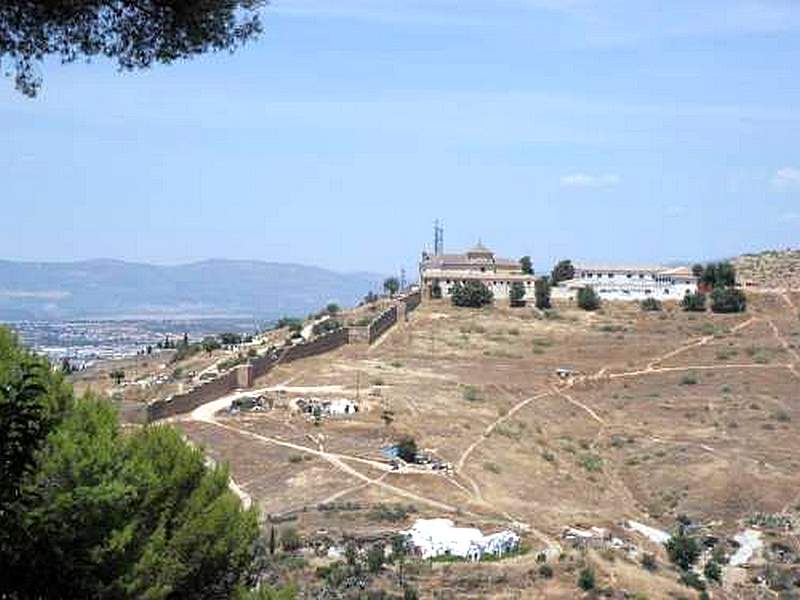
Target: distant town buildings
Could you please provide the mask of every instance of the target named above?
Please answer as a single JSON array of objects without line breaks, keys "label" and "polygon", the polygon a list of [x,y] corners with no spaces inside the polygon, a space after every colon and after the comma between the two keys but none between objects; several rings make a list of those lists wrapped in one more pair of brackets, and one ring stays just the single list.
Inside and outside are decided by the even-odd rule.
[{"label": "distant town buildings", "polygon": [[573,296],[578,288],[591,287],[601,298],[609,300],[640,300],[651,297],[661,300],[681,300],[686,294],[697,292],[698,280],[687,267],[600,265],[574,264],[574,278],[563,282],[553,290],[554,297]]},{"label": "distant town buildings", "polygon": [[525,300],[535,298],[535,278],[533,274],[523,273],[519,261],[496,257],[492,251],[480,243],[463,254],[431,254],[423,252],[420,264],[420,283],[424,298],[449,298],[455,284],[475,280],[482,282],[492,291],[496,299],[508,299],[512,285],[516,282],[522,283],[525,289]]}]

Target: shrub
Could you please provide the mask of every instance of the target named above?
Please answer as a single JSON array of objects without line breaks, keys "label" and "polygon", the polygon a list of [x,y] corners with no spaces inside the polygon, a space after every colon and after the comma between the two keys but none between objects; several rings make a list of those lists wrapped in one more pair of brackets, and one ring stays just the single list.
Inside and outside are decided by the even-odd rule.
[{"label": "shrub", "polygon": [[517,281],[512,284],[509,294],[509,298],[511,306],[524,306],[525,303],[524,300],[526,294],[526,290],[525,285],[521,282]]},{"label": "shrub", "polygon": [[657,569],[657,562],[654,554],[649,553],[644,553],[641,560],[642,567],[651,572],[655,572]]},{"label": "shrub", "polygon": [[587,591],[593,590],[595,587],[595,578],[594,571],[588,567],[581,570],[578,579],[578,585],[582,590]]},{"label": "shrub", "polygon": [[706,309],[706,295],[700,292],[696,293],[687,293],[681,302],[681,305],[685,311],[694,312],[704,312]]},{"label": "shrub", "polygon": [[480,395],[479,391],[476,387],[471,385],[467,385],[463,391],[463,397],[465,401],[474,402],[480,400]]},{"label": "shrub", "polygon": [[578,290],[577,295],[577,303],[580,308],[584,310],[591,311],[598,309],[600,306],[600,298],[592,287],[583,287]]},{"label": "shrub", "polygon": [[603,461],[601,457],[598,455],[590,453],[587,453],[580,456],[578,460],[579,464],[589,472],[597,472],[602,470]]},{"label": "shrub", "polygon": [[712,301],[711,306],[711,310],[716,313],[737,313],[746,311],[746,297],[743,291],[735,288],[727,288],[717,287],[712,291],[711,296]]},{"label": "shrub", "polygon": [[683,376],[680,381],[680,385],[696,385],[698,382],[697,376],[692,373],[690,373]]},{"label": "shrub", "polygon": [[452,303],[456,306],[478,308],[493,302],[493,294],[486,285],[479,281],[475,280],[471,280],[464,282],[456,282],[451,290],[451,297]]},{"label": "shrub", "polygon": [[682,584],[688,587],[695,589],[699,591],[704,591],[706,586],[698,574],[693,571],[686,571],[682,573],[680,580]]},{"label": "shrub", "polygon": [[655,298],[650,297],[643,300],[640,305],[643,311],[662,311],[662,303]]},{"label": "shrub", "polygon": [[718,583],[721,581],[721,569],[718,563],[714,560],[709,560],[706,564],[703,572],[706,579],[710,581],[714,581]]},{"label": "shrub", "polygon": [[299,549],[301,545],[301,541],[296,529],[293,527],[287,527],[280,533],[280,540],[281,546],[285,552],[293,552]]},{"label": "shrub", "polygon": [[551,566],[547,564],[541,564],[538,570],[540,576],[546,579],[553,578],[553,570]]}]

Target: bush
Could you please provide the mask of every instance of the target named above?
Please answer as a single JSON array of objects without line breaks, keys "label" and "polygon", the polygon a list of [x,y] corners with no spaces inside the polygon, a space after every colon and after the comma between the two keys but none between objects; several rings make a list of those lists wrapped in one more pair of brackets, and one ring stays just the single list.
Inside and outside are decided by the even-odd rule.
[{"label": "bush", "polygon": [[719,583],[721,582],[721,569],[718,563],[714,560],[710,560],[705,565],[703,573],[707,580],[712,581]]},{"label": "bush", "polygon": [[655,298],[650,297],[643,300],[640,306],[643,311],[662,311],[662,303]]},{"label": "bush", "polygon": [[577,293],[577,303],[580,308],[584,310],[591,311],[598,309],[601,302],[599,297],[592,287],[585,287],[579,289]]},{"label": "bush", "polygon": [[553,578],[553,570],[551,566],[547,564],[541,564],[538,570],[540,576],[546,579]]},{"label": "bush", "polygon": [[475,386],[469,385],[464,388],[463,393],[463,397],[465,401],[474,402],[480,400],[480,394],[478,389]]},{"label": "bush", "polygon": [[595,587],[595,577],[594,573],[592,569],[587,567],[581,570],[578,579],[578,585],[582,590],[587,591],[593,590]]},{"label": "bush", "polygon": [[479,281],[475,280],[471,280],[464,282],[456,282],[451,290],[451,295],[452,303],[456,306],[478,308],[493,302],[493,294],[486,285]]},{"label": "bush", "polygon": [[711,296],[712,301],[711,306],[711,310],[716,313],[737,313],[746,311],[746,297],[743,291],[735,288],[725,288],[717,287],[712,291]]},{"label": "bush", "polygon": [[648,553],[644,553],[641,560],[642,567],[651,572],[655,572],[657,569],[657,563],[655,555]]},{"label": "bush", "polygon": [[512,306],[524,306],[525,303],[524,300],[526,294],[526,290],[525,285],[521,282],[517,281],[512,284],[509,295],[509,299]]},{"label": "bush", "polygon": [[681,305],[685,311],[694,312],[704,312],[706,309],[706,295],[700,292],[692,294],[688,292],[681,301]]},{"label": "bush", "polygon": [[704,591],[706,587],[704,583],[701,579],[699,575],[693,571],[686,571],[682,573],[680,580],[682,584],[688,587],[695,589],[699,591]]},{"label": "bush", "polygon": [[680,385],[695,385],[699,382],[695,374],[690,373],[683,376],[680,381]]},{"label": "bush", "polygon": [[280,533],[280,540],[281,546],[285,552],[293,552],[299,549],[301,545],[301,541],[296,529],[293,527],[287,527]]}]

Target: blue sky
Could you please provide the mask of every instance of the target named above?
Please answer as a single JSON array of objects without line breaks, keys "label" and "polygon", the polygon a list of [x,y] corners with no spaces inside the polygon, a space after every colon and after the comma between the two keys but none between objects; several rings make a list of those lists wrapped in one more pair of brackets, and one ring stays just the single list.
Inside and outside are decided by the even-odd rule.
[{"label": "blue sky", "polygon": [[110,64],[44,65],[44,90],[34,101],[17,94],[8,80],[0,81],[0,223],[0,258],[60,261],[100,257],[170,263],[217,257],[299,262],[342,270],[412,271],[420,249],[431,243],[434,218],[444,220],[446,249],[456,251],[481,239],[504,256],[532,255],[538,271],[562,257],[601,261],[648,262],[721,257],[747,251],[797,245],[800,222],[800,3],[790,0],[274,0],[264,15],[265,35],[245,49],[133,74],[118,74]]}]

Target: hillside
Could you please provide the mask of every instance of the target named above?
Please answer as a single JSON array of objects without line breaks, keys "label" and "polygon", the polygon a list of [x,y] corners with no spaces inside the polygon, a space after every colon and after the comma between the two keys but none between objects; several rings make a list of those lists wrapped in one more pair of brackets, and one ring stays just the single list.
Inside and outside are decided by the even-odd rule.
[{"label": "hillside", "polygon": [[792,250],[788,249],[767,251],[756,254],[746,254],[738,257],[732,261],[736,267],[739,281],[752,284],[766,288],[779,288],[800,289],[800,250]]},{"label": "hillside", "polygon": [[[343,544],[354,543],[365,553],[375,543],[412,526],[417,518],[452,518],[458,525],[493,532],[510,527],[522,534],[525,551],[518,556],[476,564],[409,559],[407,579],[424,597],[457,598],[579,598],[578,573],[590,568],[604,598],[696,598],[698,593],[682,583],[663,546],[641,531],[675,532],[679,519],[691,519],[691,531],[706,545],[696,570],[711,559],[723,565],[722,584],[706,581],[714,598],[756,598],[785,589],[796,579],[800,550],[795,532],[798,517],[797,392],[800,294],[753,293],[746,314],[686,313],[673,303],[660,312],[642,312],[635,303],[609,303],[589,314],[565,302],[546,314],[500,306],[478,310],[454,308],[442,300],[426,303],[371,348],[349,345],[329,354],[284,365],[255,383],[256,392],[274,400],[274,409],[211,416],[211,409],[180,417],[177,425],[215,460],[228,462],[239,489],[270,515],[280,535],[291,529],[300,535],[309,567],[292,566],[291,579],[300,580],[310,597],[347,597],[347,567],[340,557]],[[393,468],[382,449],[410,434],[428,456],[449,468]],[[293,407],[311,394],[330,400],[346,398],[361,405],[357,414],[315,421]],[[370,586],[401,594],[394,569],[362,576]],[[740,555],[742,535],[765,541],[758,553]],[[555,372],[566,366],[574,375],[561,380]],[[568,528],[576,528],[590,538],[575,538]]]},{"label": "hillside", "polygon": [[161,266],[110,260],[94,260],[77,262],[24,262],[0,261],[0,320],[153,318],[224,316],[251,317],[262,319],[276,318],[286,314],[305,315],[332,300],[347,305],[353,304],[370,290],[377,290],[382,279],[379,275],[364,273],[340,273],[320,268],[293,264],[252,261],[212,260],[173,266]]}]

